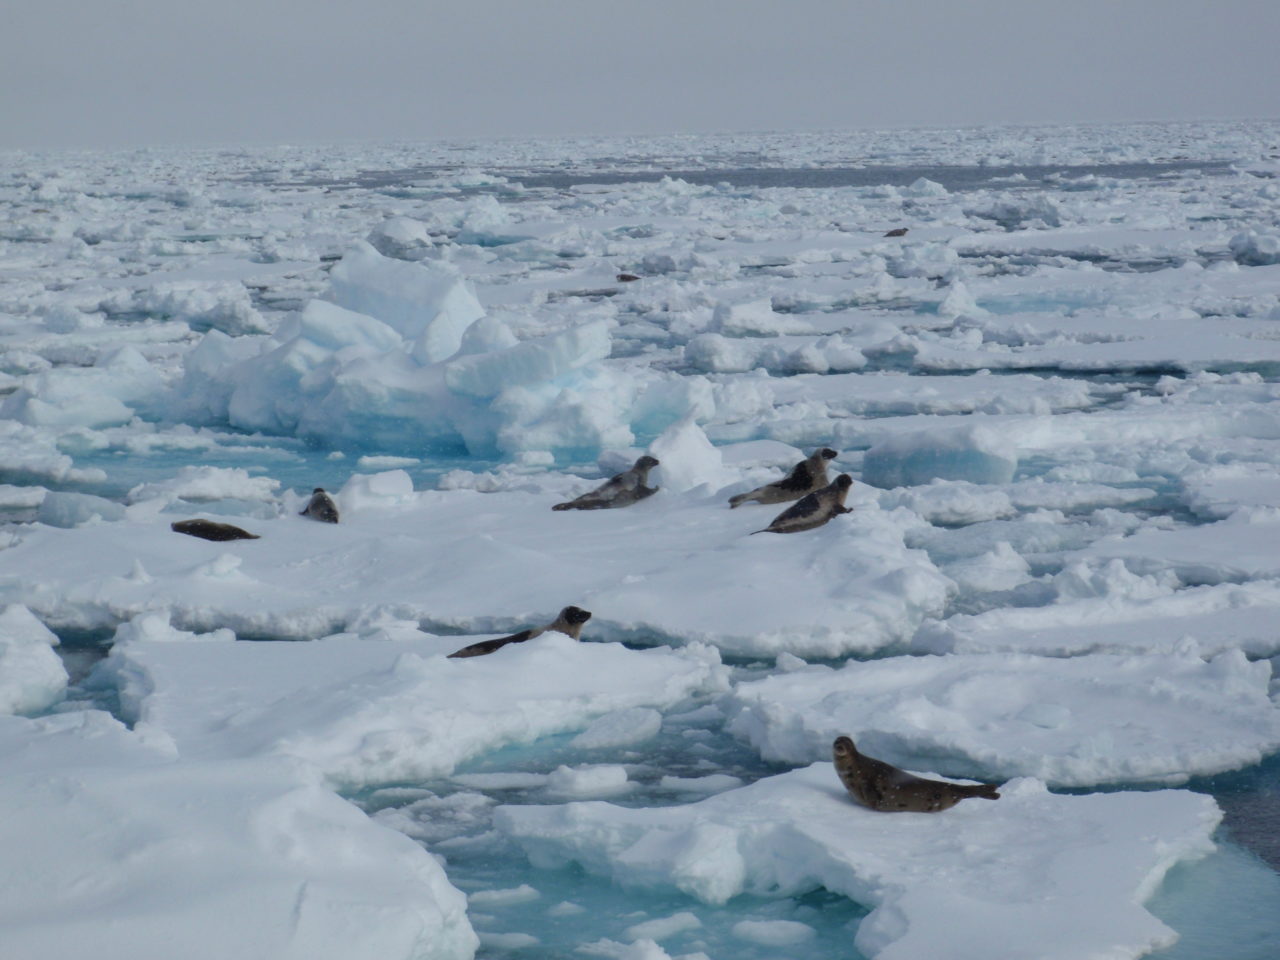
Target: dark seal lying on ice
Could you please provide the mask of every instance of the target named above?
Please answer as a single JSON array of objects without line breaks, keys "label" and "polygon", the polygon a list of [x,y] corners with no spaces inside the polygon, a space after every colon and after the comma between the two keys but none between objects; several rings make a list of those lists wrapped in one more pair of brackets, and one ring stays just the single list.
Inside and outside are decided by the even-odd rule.
[{"label": "dark seal lying on ice", "polygon": [[306,508],[300,511],[300,515],[317,521],[335,524],[339,522],[339,511],[334,501],[323,488],[316,487]]},{"label": "dark seal lying on ice", "polygon": [[569,606],[562,609],[556,620],[542,627],[531,628],[506,637],[477,642],[450,654],[450,658],[466,658],[490,654],[506,645],[524,642],[549,631],[560,632],[576,640],[580,638],[582,627],[592,616],[591,612],[575,606]]},{"label": "dark seal lying on ice", "polygon": [[859,753],[851,737],[840,736],[833,743],[833,758],[836,772],[854,800],[867,808],[879,811],[938,812],[954,806],[962,800],[971,797],[998,799],[1000,795],[995,787],[987,784],[959,784],[918,777],[882,761]]},{"label": "dark seal lying on ice", "polygon": [[614,476],[599,487],[572,500],[554,505],[552,510],[586,510],[619,508],[631,505],[654,494],[658,488],[647,486],[648,472],[660,463],[653,456],[645,455],[637,459],[631,468]]},{"label": "dark seal lying on ice", "polygon": [[746,502],[755,501],[764,504],[769,504],[794,501],[827,485],[827,462],[837,456],[837,451],[825,447],[819,449],[795,466],[789,475],[780,480],[757,488],[749,492],[732,496],[729,501],[732,509]]},{"label": "dark seal lying on ice", "polygon": [[212,541],[225,541],[247,539],[259,539],[258,535],[252,534],[234,525],[201,519],[192,519],[171,523],[171,529],[176,532]]},{"label": "dark seal lying on ice", "polygon": [[763,532],[786,533],[803,531],[820,527],[839,514],[853,512],[843,504],[853,480],[849,474],[841,474],[830,484],[805,496],[792,506],[777,516],[768,527],[755,533]]}]

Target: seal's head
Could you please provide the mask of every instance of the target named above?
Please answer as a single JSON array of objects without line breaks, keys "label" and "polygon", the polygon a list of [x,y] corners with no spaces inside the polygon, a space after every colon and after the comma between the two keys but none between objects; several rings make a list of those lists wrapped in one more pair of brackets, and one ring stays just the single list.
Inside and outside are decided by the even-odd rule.
[{"label": "seal's head", "polygon": [[838,452],[836,450],[829,448],[821,448],[818,452],[823,460],[831,460],[838,456]]},{"label": "seal's head", "polygon": [[316,494],[321,494],[325,493],[324,488],[318,487],[313,489],[313,496]]},{"label": "seal's head", "polygon": [[851,476],[847,474],[841,474],[836,478],[835,483],[838,489],[842,491],[847,491],[854,481]]},{"label": "seal's head", "polygon": [[850,758],[856,755],[856,749],[853,740],[847,736],[841,736],[836,738],[833,744],[833,755],[838,760],[844,758]]},{"label": "seal's head", "polygon": [[651,469],[659,465],[660,461],[656,458],[646,454],[638,459],[634,466],[639,469],[646,470]]},{"label": "seal's head", "polygon": [[587,622],[592,616],[591,612],[575,606],[568,606],[562,610],[560,615],[567,623],[575,625]]}]

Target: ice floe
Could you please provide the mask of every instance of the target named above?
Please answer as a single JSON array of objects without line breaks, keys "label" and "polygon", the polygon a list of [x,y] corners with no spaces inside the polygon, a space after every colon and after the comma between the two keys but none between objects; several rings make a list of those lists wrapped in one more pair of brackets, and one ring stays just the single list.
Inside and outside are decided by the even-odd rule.
[{"label": "ice floe", "polygon": [[[771,656],[781,651],[821,656],[877,649],[909,638],[925,617],[940,614],[950,587],[923,552],[905,547],[902,533],[920,520],[905,511],[881,511],[872,501],[804,536],[750,537],[770,519],[754,509],[730,511],[720,495],[659,493],[625,510],[552,513],[553,495],[524,493],[414,492],[406,474],[395,471],[356,478],[336,496],[344,522],[325,528],[290,515],[251,524],[261,540],[215,545],[173,535],[168,513],[68,530],[34,526],[9,555],[25,564],[21,575],[0,576],[0,598],[27,605],[53,622],[80,627],[109,627],[159,603],[187,628],[229,626],[239,633],[301,638],[339,632],[360,617],[384,608],[442,626],[498,630],[547,615],[546,597],[567,596],[596,613],[590,631],[601,638],[636,637],[712,643],[731,653]],[[679,484],[719,480],[718,451],[674,434],[667,469],[684,478]],[[208,563],[222,557],[235,568],[235,581],[211,582]],[[146,583],[126,577],[136,559],[149,573]],[[500,608],[488,584],[505,583]],[[67,536],[81,546],[69,557]]]},{"label": "ice floe", "polygon": [[[1110,956],[1135,958],[1174,942],[1177,934],[1142,908],[1168,869],[1181,860],[1199,858],[1213,849],[1209,837],[1221,814],[1210,797],[1183,791],[1137,792],[1072,796],[1049,793],[1036,779],[1017,779],[1005,785],[997,802],[971,800],[941,814],[884,814],[857,807],[843,790],[830,763],[818,763],[685,806],[634,810],[595,800],[548,806],[503,806],[494,813],[497,828],[516,839],[537,867],[551,868],[571,861],[627,887],[673,887],[705,903],[723,904],[740,894],[783,898],[821,886],[874,908],[858,929],[854,943],[866,957],[882,960],[944,954],[956,943],[974,955],[995,958]],[[741,932],[776,937],[794,928],[756,927]]]},{"label": "ice floe", "polygon": [[74,956],[87,948],[111,958],[171,956],[174,948],[192,958],[337,956],[386,960],[460,960],[473,956],[477,941],[465,915],[465,897],[448,883],[438,862],[411,840],[374,822],[318,783],[295,763],[269,758],[187,761],[176,757],[164,740],[132,732],[103,712],[80,711],[40,719],[0,718],[0,747],[6,771],[0,797],[5,813],[0,829],[8,868],[0,882],[0,911],[7,949],[20,956]]},{"label": "ice floe", "polygon": [[1030,775],[1058,787],[1130,782],[1180,783],[1191,777],[1252,765],[1280,748],[1280,711],[1267,694],[1272,671],[1268,661],[1250,662],[1238,651],[1224,653],[1207,662],[1193,652],[1171,651],[1167,655],[1143,657],[1098,654],[1064,659],[1011,653],[887,658],[834,669],[818,666],[737,685],[725,701],[730,731],[750,742],[767,759],[799,764],[829,755],[834,737],[850,734],[865,752],[900,766],[928,767],[950,775],[991,780]]},{"label": "ice floe", "polygon": [[[562,732],[590,730],[591,722],[620,711],[671,706],[697,693],[722,688],[726,682],[715,651],[702,647],[633,651],[616,644],[581,643],[554,632],[483,657],[450,660],[446,656],[476,638],[423,636],[407,624],[374,637],[337,637],[312,643],[230,642],[227,632],[202,638],[173,630],[163,615],[146,614],[121,628],[113,653],[98,669],[98,681],[118,684],[125,713],[153,735],[172,739],[182,756],[218,758],[287,757],[345,787],[439,777],[451,773],[459,763],[485,752]],[[622,786],[626,773],[615,784],[613,768],[606,765],[593,772],[562,774],[561,786],[570,793]]]}]

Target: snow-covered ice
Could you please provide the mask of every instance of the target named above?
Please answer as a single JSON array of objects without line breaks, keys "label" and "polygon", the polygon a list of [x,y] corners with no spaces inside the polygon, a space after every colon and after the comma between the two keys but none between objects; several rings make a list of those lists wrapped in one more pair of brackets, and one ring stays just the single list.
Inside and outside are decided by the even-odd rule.
[{"label": "snow-covered ice", "polygon": [[[384,627],[374,635],[336,637],[310,642],[234,642],[231,636],[185,634],[170,627],[160,614],[144,614],[118,631],[114,651],[97,669],[96,680],[119,688],[124,715],[154,736],[171,738],[181,755],[196,757],[289,757],[346,788],[449,775],[459,763],[482,753],[557,733],[588,728],[591,721],[629,711],[671,706],[698,692],[715,690],[727,683],[714,650],[703,647],[633,651],[616,644],[580,643],[555,632],[483,657],[454,660],[446,656],[475,638],[422,636],[411,625]],[[567,793],[591,788],[600,776],[563,777]]]},{"label": "snow-covered ice", "polygon": [[314,958],[318,956],[450,960],[471,956],[477,943],[465,915],[465,897],[449,884],[437,861],[401,834],[373,823],[294,764],[274,759],[187,761],[175,756],[168,743],[128,729],[102,711],[81,711],[38,719],[0,718],[0,746],[6,772],[0,796],[6,814],[0,824],[6,867],[0,882],[0,916],[6,952],[14,956],[73,957],[89,951],[108,958],[183,956],[198,958]]},{"label": "snow-covered ice", "polygon": [[1240,651],[1224,652],[1207,663],[1193,652],[1180,651],[1160,656],[1089,655],[1065,659],[1017,654],[897,657],[850,664],[839,670],[818,666],[736,685],[726,704],[731,732],[749,741],[766,759],[798,764],[830,755],[833,738],[851,734],[864,752],[893,763],[925,763],[945,774],[991,780],[1030,775],[1056,786],[1088,786],[1117,782],[1175,782],[1254,764],[1280,749],[1280,712],[1267,694],[1272,671],[1267,661],[1249,663]]},{"label": "snow-covered ice", "polygon": [[[683,496],[664,490],[626,510],[552,513],[558,493],[414,491],[406,473],[395,472],[357,476],[336,495],[344,522],[323,528],[291,514],[244,525],[261,540],[210,544],[176,536],[168,529],[173,516],[138,505],[124,522],[71,529],[35,527],[23,536],[23,575],[0,578],[0,599],[26,605],[53,623],[101,629],[161,605],[185,628],[230,627],[239,633],[296,638],[336,633],[377,612],[475,631],[517,628],[555,615],[546,598],[560,597],[594,611],[588,631],[593,638],[649,638],[712,643],[732,653],[833,656],[907,640],[926,616],[942,613],[949,583],[921,551],[906,548],[903,528],[920,521],[904,511],[881,511],[872,502],[807,537],[763,538],[749,535],[769,523],[757,510],[727,510],[726,498],[703,483]],[[715,447],[679,436],[662,448],[673,475],[694,483],[721,469]],[[145,583],[127,576],[135,560],[148,572]],[[122,536],[131,542],[127,563],[117,546]]]},{"label": "snow-covered ice", "polygon": [[[969,800],[942,814],[882,814],[853,805],[829,763],[816,763],[688,806],[634,810],[595,800],[550,806],[505,806],[496,811],[496,827],[516,838],[537,867],[549,868],[568,861],[629,887],[673,886],[706,903],[721,904],[744,892],[762,896],[788,896],[821,886],[875,908],[859,928],[855,942],[865,957],[888,960],[936,953],[945,944],[962,944],[966,954],[1017,960],[1032,956],[1071,959],[1088,956],[1138,957],[1174,941],[1176,934],[1141,907],[1169,868],[1181,860],[1198,858],[1211,851],[1210,835],[1220,815],[1211,798],[1183,791],[1139,792],[1071,796],[1051,794],[1034,778],[1008,782],[997,802]],[[743,936],[778,946],[798,943],[796,929],[764,925],[743,930]]]}]

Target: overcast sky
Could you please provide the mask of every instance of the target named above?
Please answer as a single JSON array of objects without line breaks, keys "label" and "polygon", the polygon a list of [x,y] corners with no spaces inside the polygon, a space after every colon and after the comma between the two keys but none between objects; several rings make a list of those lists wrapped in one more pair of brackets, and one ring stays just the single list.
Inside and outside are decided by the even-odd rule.
[{"label": "overcast sky", "polygon": [[483,136],[818,129],[878,126],[1280,116],[1280,0],[714,0],[557,0],[0,0],[0,147],[121,146],[172,143],[251,143]]}]

